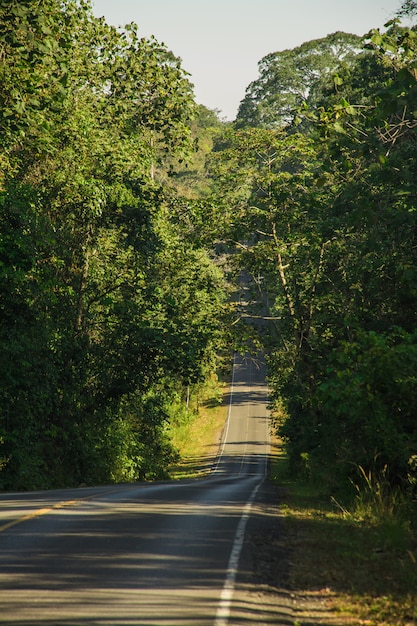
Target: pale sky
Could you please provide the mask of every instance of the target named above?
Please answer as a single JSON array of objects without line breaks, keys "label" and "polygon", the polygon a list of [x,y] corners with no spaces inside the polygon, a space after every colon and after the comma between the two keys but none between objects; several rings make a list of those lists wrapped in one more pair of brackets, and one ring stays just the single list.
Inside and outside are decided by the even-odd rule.
[{"label": "pale sky", "polygon": [[182,67],[190,73],[197,102],[211,109],[219,109],[222,118],[234,121],[240,103],[250,82],[258,77],[257,63],[267,54],[295,47],[306,41],[324,37],[329,34],[340,31],[363,35],[372,28],[382,28],[383,24],[393,18],[402,0],[93,0],[94,14],[98,17],[104,16],[107,22],[116,26],[124,25],[133,21],[139,25],[139,35],[146,37],[153,35],[160,43],[164,43],[174,54],[182,59]]}]

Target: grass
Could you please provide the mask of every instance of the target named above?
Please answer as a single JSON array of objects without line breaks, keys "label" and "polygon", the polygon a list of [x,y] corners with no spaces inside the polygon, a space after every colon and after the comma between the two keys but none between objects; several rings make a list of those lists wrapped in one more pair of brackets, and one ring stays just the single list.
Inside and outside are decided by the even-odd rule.
[{"label": "grass", "polygon": [[299,595],[318,594],[331,611],[332,620],[318,623],[335,624],[365,624],[371,626],[413,626],[417,624],[417,541],[404,517],[391,514],[378,519],[371,515],[365,515],[362,495],[358,498],[359,507],[351,513],[338,505],[335,500],[323,497],[318,486],[290,478],[286,466],[286,459],[281,446],[276,442],[271,463],[271,477],[283,490],[281,507],[286,545],[289,551],[289,587]]},{"label": "grass", "polygon": [[227,386],[214,380],[200,393],[200,397],[192,397],[190,403],[188,414],[173,424],[171,432],[171,440],[174,446],[178,450],[180,459],[178,463],[170,468],[170,476],[175,479],[202,477],[208,474],[211,470],[218,454],[221,436],[227,417],[228,408],[225,402],[226,395],[224,391]]}]

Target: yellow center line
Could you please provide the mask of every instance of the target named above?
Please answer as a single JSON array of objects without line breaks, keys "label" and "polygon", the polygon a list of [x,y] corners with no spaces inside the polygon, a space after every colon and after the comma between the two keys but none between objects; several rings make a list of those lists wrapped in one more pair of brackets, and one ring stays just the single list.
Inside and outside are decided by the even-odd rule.
[{"label": "yellow center line", "polygon": [[39,517],[53,510],[58,509],[69,506],[73,506],[82,500],[72,500],[60,502],[54,505],[37,510],[31,513],[13,520],[0,526],[0,533],[18,524],[23,522],[34,518]]},{"label": "yellow center line", "polygon": [[[16,525],[34,518],[39,517],[52,511],[58,509],[71,506],[74,506],[79,503],[86,501],[95,497],[100,496],[100,493],[96,493],[82,498],[71,500],[66,501],[62,501],[44,508],[35,511],[31,513],[13,520],[4,524],[0,526],[0,533]],[[102,495],[109,495],[115,493],[120,490],[116,488]],[[133,484],[131,488],[136,488]]]}]

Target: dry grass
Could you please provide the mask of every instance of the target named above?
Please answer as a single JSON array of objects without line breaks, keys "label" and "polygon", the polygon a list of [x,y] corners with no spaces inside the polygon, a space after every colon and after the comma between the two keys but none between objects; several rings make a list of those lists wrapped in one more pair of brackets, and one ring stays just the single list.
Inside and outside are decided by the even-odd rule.
[{"label": "dry grass", "polygon": [[[384,521],[370,523],[332,505],[331,499],[322,500],[317,489],[306,483],[301,484],[287,478],[284,470],[285,460],[280,449],[276,445],[272,466],[272,470],[279,484],[286,483],[281,506],[284,523],[284,540],[289,552],[289,587],[300,597],[316,597],[331,610],[331,620],[316,623],[385,626],[417,626],[417,543],[408,527],[400,521],[395,529],[387,526]],[[307,617],[305,621],[301,619],[298,624],[311,624]]]}]

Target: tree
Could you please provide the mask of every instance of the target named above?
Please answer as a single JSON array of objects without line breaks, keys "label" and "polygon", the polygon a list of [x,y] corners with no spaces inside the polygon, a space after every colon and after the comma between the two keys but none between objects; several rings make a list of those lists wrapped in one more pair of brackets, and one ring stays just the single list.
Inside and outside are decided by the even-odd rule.
[{"label": "tree", "polygon": [[[387,468],[392,481],[407,484],[409,463],[416,440],[411,407],[413,403],[415,373],[413,339],[416,321],[415,310],[415,206],[414,198],[416,126],[411,103],[415,99],[416,80],[413,62],[415,55],[415,32],[400,27],[395,21],[387,25],[387,32],[372,31],[367,38],[376,63],[382,65],[385,78],[370,94],[365,107],[363,97],[358,104],[342,99],[325,110],[319,110],[317,116],[328,153],[323,152],[323,177],[320,181],[323,191],[328,190],[328,207],[322,215],[333,232],[331,248],[338,254],[331,256],[325,272],[332,289],[328,291],[327,305],[320,336],[328,338],[327,344],[321,340],[312,357],[317,392],[310,395],[310,410],[302,412],[291,405],[291,415],[281,431],[287,438],[293,459],[308,459],[309,466],[330,477],[329,468],[342,480],[358,465],[377,472]],[[396,374],[389,375],[388,362],[396,363]],[[305,408],[307,395],[300,394]],[[410,381],[408,388],[402,383],[405,379]]]},{"label": "tree", "polygon": [[366,471],[386,471],[393,483],[406,485],[417,435],[414,425],[414,336],[416,324],[415,191],[416,124],[413,105],[416,95],[415,56],[416,36],[413,29],[403,28],[394,20],[383,33],[375,30],[367,36],[365,53],[356,54],[354,64],[339,67],[326,88],[320,88],[320,99],[311,98],[297,114],[304,117],[298,134],[294,125],[280,130],[259,128],[231,130],[215,159],[215,174],[232,206],[231,212],[239,227],[232,230],[241,250],[240,261],[258,280],[269,306],[270,332],[263,337],[268,361],[272,403],[277,407],[284,406],[287,417],[280,426],[293,468],[315,473],[331,489],[346,485],[359,464]]},{"label": "tree", "polygon": [[400,8],[397,13],[399,17],[411,17],[416,15],[417,13],[417,2],[414,0],[404,0],[404,2],[402,3]]},{"label": "tree", "polygon": [[260,126],[268,128],[279,128],[288,124],[293,120],[296,110],[304,100],[308,100],[336,71],[342,62],[347,65],[352,63],[361,46],[361,37],[340,32],[337,32],[322,39],[309,41],[294,49],[268,54],[259,63],[259,78],[250,84],[240,105],[236,121],[237,126]]},{"label": "tree", "polygon": [[[222,342],[220,323],[224,306],[222,275],[196,241],[181,239],[179,221],[169,214],[170,197],[156,181],[154,172],[188,150],[194,104],[191,85],[175,56],[154,40],[141,39],[134,24],[120,31],[93,17],[89,2],[46,2],[3,3],[3,72],[2,97],[7,109],[0,124],[4,161],[8,166],[0,198],[2,239],[0,243],[2,368],[0,430],[3,463],[2,488],[33,488],[162,476],[173,453],[165,433],[170,394],[200,380],[214,364],[214,352]],[[15,75],[21,80],[15,90],[11,78]],[[30,44],[23,48],[25,36]]]}]

